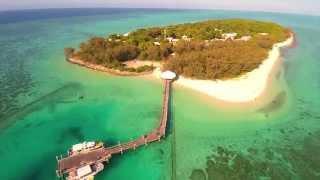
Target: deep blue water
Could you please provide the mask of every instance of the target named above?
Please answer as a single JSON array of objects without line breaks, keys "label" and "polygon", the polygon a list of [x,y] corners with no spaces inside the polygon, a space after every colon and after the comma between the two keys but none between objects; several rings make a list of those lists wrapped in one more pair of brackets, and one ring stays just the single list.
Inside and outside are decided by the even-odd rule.
[{"label": "deep blue water", "polygon": [[[146,13],[159,12],[172,11],[174,10],[152,9],[146,9],[132,8],[128,9],[118,8],[67,8],[63,9],[40,9],[30,10],[4,11],[0,11],[0,24],[12,23],[28,21],[51,19],[68,17],[83,16],[89,16],[106,15],[111,18],[114,16],[118,17],[123,16],[127,17],[127,13]],[[178,9],[174,11],[179,11]],[[182,11],[184,10],[179,10]]]}]

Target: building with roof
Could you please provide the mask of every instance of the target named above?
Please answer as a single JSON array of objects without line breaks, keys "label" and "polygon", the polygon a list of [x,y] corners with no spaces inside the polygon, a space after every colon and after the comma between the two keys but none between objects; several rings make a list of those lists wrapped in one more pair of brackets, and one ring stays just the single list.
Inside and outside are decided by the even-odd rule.
[{"label": "building with roof", "polygon": [[226,40],[230,39],[233,40],[236,38],[237,34],[238,33],[223,33],[222,36],[223,39]]},{"label": "building with roof", "polygon": [[176,78],[176,73],[175,73],[171,71],[165,71],[161,73],[160,77],[165,80],[172,80]]},{"label": "building with roof", "polygon": [[159,46],[161,45],[160,42],[154,42],[154,45]]}]

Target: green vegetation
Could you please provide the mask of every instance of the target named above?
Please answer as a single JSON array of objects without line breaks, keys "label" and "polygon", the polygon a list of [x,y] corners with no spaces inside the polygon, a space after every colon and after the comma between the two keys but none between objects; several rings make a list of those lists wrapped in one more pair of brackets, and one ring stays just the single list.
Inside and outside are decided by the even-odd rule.
[{"label": "green vegetation", "polygon": [[65,48],[64,51],[65,57],[68,58],[69,58],[74,54],[75,50],[76,49],[70,48]]},{"label": "green vegetation", "polygon": [[212,43],[206,46],[205,43],[196,43],[192,42],[188,43],[182,43],[177,45],[177,48],[183,50],[178,51],[174,57],[169,61],[165,64],[164,68],[173,70],[177,73],[189,77],[200,79],[220,79],[231,78],[236,77],[246,72],[248,72],[258,67],[262,60],[267,57],[269,48],[266,49],[259,46],[259,41],[241,42],[243,41],[217,41],[219,42]]},{"label": "green vegetation", "polygon": [[[99,37],[94,37],[86,42],[82,43],[77,51],[71,48],[66,48],[65,51],[66,58],[75,57],[84,61],[105,66],[109,68],[116,69],[123,71],[138,72],[149,71],[154,68],[150,66],[145,66],[137,68],[125,67],[124,62],[135,59],[143,60],[164,61],[164,69],[169,69],[179,74],[189,77],[200,79],[214,79],[233,78],[257,68],[266,57],[273,44],[287,39],[290,31],[275,23],[258,21],[237,19],[230,19],[228,20],[212,20],[203,22],[182,24],[163,27],[159,27],[144,29],[139,29],[126,36],[122,35],[112,34],[105,38]],[[230,38],[226,38],[226,33],[234,33],[234,37]],[[243,37],[250,37],[246,40],[241,39]]]}]

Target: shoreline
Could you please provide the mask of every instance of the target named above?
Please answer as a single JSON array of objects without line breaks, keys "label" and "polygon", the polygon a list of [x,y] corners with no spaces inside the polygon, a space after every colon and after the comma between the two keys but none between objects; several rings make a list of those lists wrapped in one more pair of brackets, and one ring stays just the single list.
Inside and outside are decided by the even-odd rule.
[{"label": "shoreline", "polygon": [[153,73],[153,71],[148,71],[139,73],[135,72],[122,71],[115,69],[111,69],[106,67],[102,65],[99,65],[86,62],[83,61],[75,58],[68,58],[65,60],[73,64],[74,64],[91,69],[96,71],[103,72],[114,75],[123,76],[141,76],[148,75]]},{"label": "shoreline", "polygon": [[[267,88],[270,83],[270,77],[272,73],[276,67],[279,63],[283,48],[289,48],[295,46],[296,40],[294,33],[291,33],[291,36],[285,41],[274,44],[272,49],[270,50],[267,58],[260,64],[258,68],[239,77],[227,80],[199,80],[187,78],[180,76],[175,82],[176,84],[181,86],[195,91],[202,94],[218,100],[223,102],[237,104],[250,103],[259,99],[264,95]],[[152,71],[143,72],[139,73],[135,72],[122,71],[108,68],[103,66],[90,63],[74,58],[68,58],[67,61],[74,64],[91,69],[96,71],[103,72],[113,75],[124,76],[147,76],[159,79],[161,72],[161,65],[156,63],[154,64],[156,69]],[[133,67],[135,63],[142,63],[138,60],[133,60]],[[152,61],[145,61],[148,63],[152,63]]]},{"label": "shoreline", "polygon": [[[268,86],[270,77],[273,71],[281,56],[281,52],[282,48],[291,47],[295,41],[294,34],[290,34],[292,35],[286,40],[282,42],[274,44],[273,47],[269,52],[268,57],[264,60],[260,66],[252,71],[245,74],[237,78],[226,80],[198,80],[187,78],[181,76],[176,80],[176,84],[193,90],[206,95],[225,102],[230,103],[239,103],[237,104],[248,103],[254,101],[264,94]],[[159,77],[159,72],[156,72],[152,74]],[[156,70],[159,71],[159,69]]]}]

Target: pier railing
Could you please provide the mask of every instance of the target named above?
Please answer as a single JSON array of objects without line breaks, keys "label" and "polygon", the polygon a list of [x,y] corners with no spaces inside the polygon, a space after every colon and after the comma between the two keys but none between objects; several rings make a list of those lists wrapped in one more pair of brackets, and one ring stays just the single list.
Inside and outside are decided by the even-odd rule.
[{"label": "pier railing", "polygon": [[170,96],[171,84],[171,80],[164,80],[162,110],[160,121],[158,127],[148,134],[144,135],[137,139],[121,144],[109,147],[103,147],[84,153],[80,153],[66,157],[57,158],[58,163],[58,167],[57,172],[58,176],[62,176],[63,174],[73,172],[77,169],[85,165],[90,165],[102,162],[108,162],[112,155],[117,154],[121,154],[126,151],[131,149],[135,149],[139,147],[155,141],[160,141],[161,138],[165,137],[166,131],[167,126]]}]

